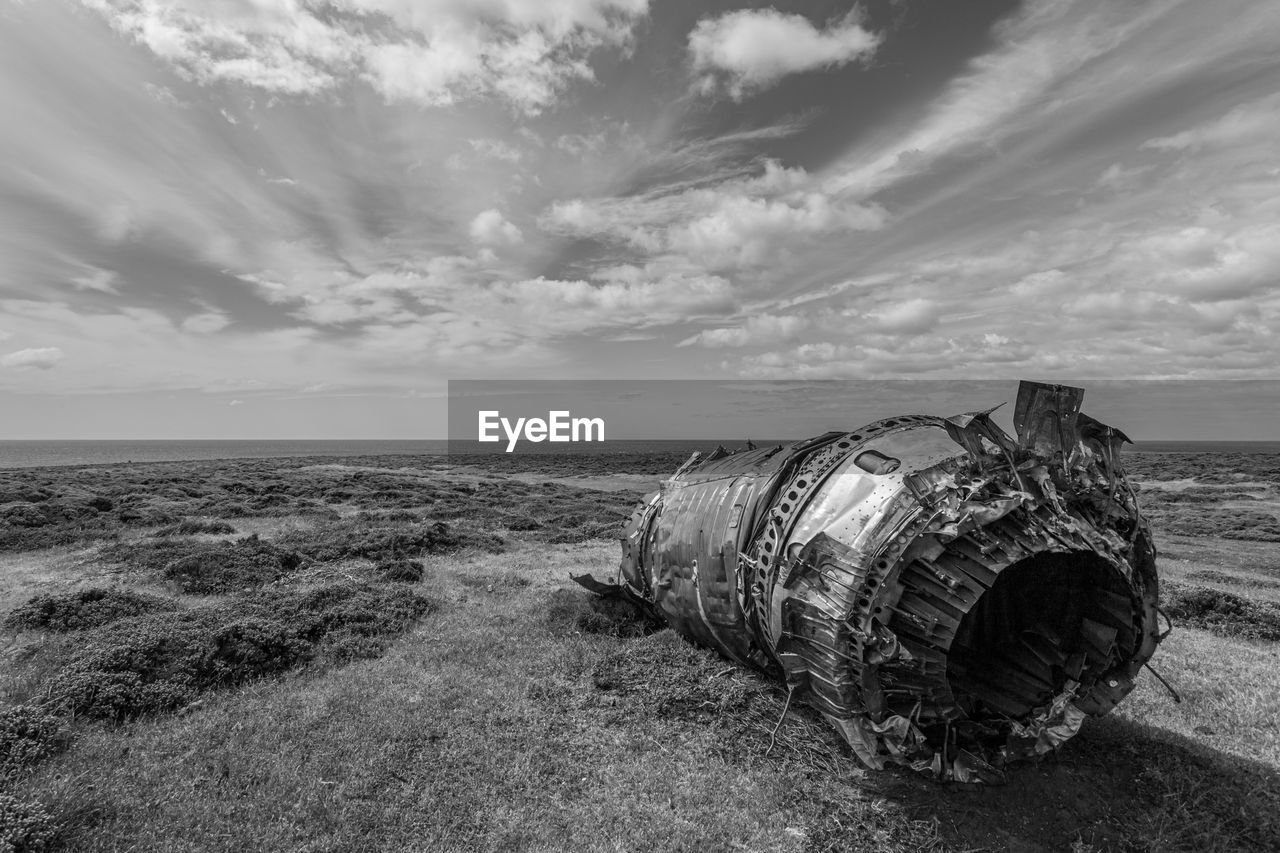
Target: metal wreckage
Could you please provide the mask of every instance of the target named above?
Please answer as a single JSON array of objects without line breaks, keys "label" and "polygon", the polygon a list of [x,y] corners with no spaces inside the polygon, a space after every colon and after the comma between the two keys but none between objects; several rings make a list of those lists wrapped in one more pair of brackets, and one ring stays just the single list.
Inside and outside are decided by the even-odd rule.
[{"label": "metal wreckage", "polygon": [[1046,754],[1074,735],[1087,717],[1105,715],[1133,689],[1136,676],[1165,635],[1158,628],[1156,551],[1118,460],[1126,435],[1079,412],[1083,389],[1023,381],[1016,397],[1013,438],[991,421],[992,409],[948,417],[912,415],[883,419],[851,432],[833,432],[791,445],[693,457],[638,506],[626,529],[616,585],[584,576],[574,579],[598,594],[621,596],[652,612],[683,636],[785,680],[789,695],[815,706],[838,730],[868,768],[904,764],[947,781],[1000,783],[1005,764]]}]

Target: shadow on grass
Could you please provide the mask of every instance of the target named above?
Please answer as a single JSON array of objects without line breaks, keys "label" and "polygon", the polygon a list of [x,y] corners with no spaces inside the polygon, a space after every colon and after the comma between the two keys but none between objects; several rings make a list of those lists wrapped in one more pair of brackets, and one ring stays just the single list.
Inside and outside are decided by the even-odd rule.
[{"label": "shadow on grass", "polygon": [[[957,850],[974,851],[1269,851],[1280,850],[1280,775],[1272,766],[1222,753],[1180,735],[1114,716],[1090,721],[1078,736],[1040,762],[1011,766],[1005,786],[941,784],[904,768],[864,773],[836,732],[808,707],[794,707],[781,722],[785,693],[765,676],[738,668],[668,632],[623,643],[594,665],[593,685],[607,703],[606,725],[622,722],[633,732],[638,722],[658,720],[717,732],[721,745],[711,752],[740,767],[789,774],[793,788],[786,807],[806,823],[807,849],[817,851]],[[550,620],[582,628],[582,620],[592,618],[598,603],[563,590],[551,599]]]},{"label": "shadow on grass", "polygon": [[1213,750],[1179,735],[1117,717],[1090,721],[1077,737],[1039,764],[1010,768],[1008,785],[997,787],[938,785],[908,772],[899,772],[884,794],[906,805],[916,816],[936,815],[941,839],[957,849],[1119,851],[1268,851],[1280,850],[1280,776],[1273,767]]}]

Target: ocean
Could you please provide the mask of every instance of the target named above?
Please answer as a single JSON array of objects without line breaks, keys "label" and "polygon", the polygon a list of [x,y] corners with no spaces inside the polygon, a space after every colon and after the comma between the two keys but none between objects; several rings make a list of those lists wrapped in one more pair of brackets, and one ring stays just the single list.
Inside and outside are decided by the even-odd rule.
[{"label": "ocean", "polygon": [[[447,440],[418,440],[0,440],[0,469],[198,460],[327,456],[336,457],[386,455],[438,455],[447,453],[451,446]],[[690,439],[686,440],[613,440],[598,444],[560,445],[522,443],[517,452],[649,452],[711,450],[719,443],[714,439]],[[1225,453],[1268,454],[1280,453],[1280,441],[1150,441],[1137,443],[1133,449],[1142,452],[1173,453]],[[465,450],[495,452],[494,445],[481,446],[467,441]],[[741,440],[726,440],[724,446],[733,449],[741,446]],[[778,442],[774,440],[761,440],[756,443],[763,447]]]}]

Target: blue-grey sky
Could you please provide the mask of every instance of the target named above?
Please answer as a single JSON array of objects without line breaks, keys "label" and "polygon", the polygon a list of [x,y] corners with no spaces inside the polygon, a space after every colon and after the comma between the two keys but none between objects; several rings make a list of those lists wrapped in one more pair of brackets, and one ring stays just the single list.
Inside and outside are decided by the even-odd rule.
[{"label": "blue-grey sky", "polygon": [[[937,0],[758,3],[642,0],[0,0],[0,437],[406,437],[441,434],[447,378],[1163,378],[1196,379],[1276,378],[1280,308],[1280,5],[1269,0],[1042,0],[956,3]],[[1237,437],[1275,438],[1274,417],[1259,417]]]}]

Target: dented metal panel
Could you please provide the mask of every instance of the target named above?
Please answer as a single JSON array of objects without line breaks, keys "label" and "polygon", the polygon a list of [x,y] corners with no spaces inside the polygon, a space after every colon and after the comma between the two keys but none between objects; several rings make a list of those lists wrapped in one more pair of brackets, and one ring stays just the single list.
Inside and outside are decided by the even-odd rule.
[{"label": "dented metal panel", "polygon": [[689,462],[638,508],[624,539],[619,581],[628,596],[652,610],[685,636],[774,674],[832,721],[868,767],[897,763],[959,781],[995,781],[1005,763],[1042,754],[1072,737],[1086,717],[1105,714],[1125,696],[1157,645],[1155,550],[1117,458],[1123,434],[1080,413],[1081,389],[1022,382],[1015,411],[1016,438],[1002,433],[985,410],[944,418],[916,415],[886,419],[847,433],[832,433],[792,445]]}]

